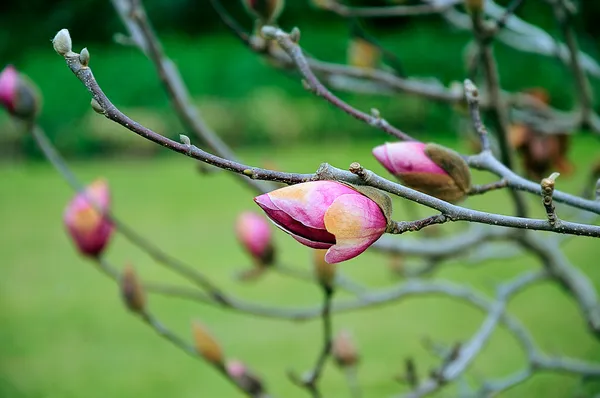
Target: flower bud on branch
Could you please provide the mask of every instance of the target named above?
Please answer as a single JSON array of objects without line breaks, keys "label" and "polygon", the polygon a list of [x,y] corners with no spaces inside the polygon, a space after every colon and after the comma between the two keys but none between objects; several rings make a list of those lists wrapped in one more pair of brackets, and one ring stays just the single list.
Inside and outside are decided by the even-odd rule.
[{"label": "flower bud on branch", "polygon": [[222,350],[219,344],[203,325],[198,322],[192,322],[192,328],[194,341],[197,352],[205,358],[209,363],[220,366],[224,366],[224,358]]},{"label": "flower bud on branch", "polygon": [[244,212],[239,215],[236,224],[236,234],[239,241],[256,262],[257,266],[267,266],[273,264],[275,257],[275,251],[272,242],[272,235],[269,225],[264,217],[252,212]]},{"label": "flower bud on branch", "polygon": [[0,74],[0,104],[5,107],[11,115],[20,119],[32,121],[38,114],[40,107],[40,101],[37,87],[23,75],[19,74],[13,66],[8,64]]},{"label": "flower bud on branch", "polygon": [[337,365],[341,368],[345,368],[355,366],[359,359],[356,347],[353,341],[351,334],[346,330],[341,330],[333,340],[332,355]]},{"label": "flower bud on branch", "polygon": [[329,263],[336,263],[351,259],[362,253],[386,231],[391,211],[391,199],[375,189],[362,189],[333,181],[313,181],[285,187],[259,196],[254,199],[276,225],[299,242],[314,249],[328,249],[324,260]]},{"label": "flower bud on branch", "polygon": [[108,184],[103,180],[96,180],[83,191],[75,196],[68,205],[64,214],[64,222],[68,231],[80,252],[84,255],[92,257],[97,257],[102,253],[110,239],[114,229],[113,225],[105,213],[109,210],[110,204],[110,195]]},{"label": "flower bud on branch", "polygon": [[553,227],[560,221],[557,216],[555,211],[555,207],[553,203],[553,195],[555,187],[555,182],[556,178],[561,174],[558,173],[552,173],[548,178],[544,178],[541,182],[542,200],[547,215],[548,221]]},{"label": "flower bud on branch", "polygon": [[121,294],[124,302],[131,311],[140,313],[144,311],[146,304],[146,299],[144,290],[132,266],[129,265],[125,267],[121,280]]},{"label": "flower bud on branch", "polygon": [[260,396],[264,393],[264,389],[262,380],[252,373],[249,370],[245,364],[238,360],[228,360],[226,366],[227,373],[236,383],[240,388],[253,396]]},{"label": "flower bud on branch", "polygon": [[68,29],[61,29],[55,36],[52,42],[55,51],[60,55],[64,56],[68,56],[73,54],[72,49],[72,40],[69,33]]},{"label": "flower bud on branch", "polygon": [[471,174],[468,166],[461,156],[454,151],[436,144],[427,144],[419,142],[409,141],[382,145],[373,149],[373,154],[382,165],[399,179],[407,186],[419,191],[449,202],[457,202],[464,198],[471,188]]}]

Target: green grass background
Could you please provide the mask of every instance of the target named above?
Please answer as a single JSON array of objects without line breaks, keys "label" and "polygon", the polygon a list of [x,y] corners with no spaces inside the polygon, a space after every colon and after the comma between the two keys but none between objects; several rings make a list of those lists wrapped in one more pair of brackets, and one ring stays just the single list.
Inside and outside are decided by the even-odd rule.
[{"label": "green grass background", "polygon": [[[0,397],[236,397],[241,395],[205,364],[182,353],[163,340],[123,308],[116,286],[75,252],[61,225],[62,210],[72,194],[59,175],[44,163],[10,163],[0,167],[0,267]],[[244,298],[272,304],[299,306],[320,303],[320,292],[315,286],[270,273],[255,283],[239,283],[231,276],[250,265],[232,232],[236,216],[241,210],[255,209],[250,192],[226,172],[202,177],[188,158],[167,156],[152,160],[109,160],[72,163],[73,168],[86,182],[101,175],[110,181],[116,213],[166,250],[191,263],[227,289]],[[438,296],[411,299],[366,311],[334,316],[334,330],[351,329],[361,353],[359,379],[366,397],[381,397],[406,390],[392,378],[400,372],[405,357],[415,357],[422,378],[437,361],[420,343],[424,336],[446,345],[471,338],[485,315],[461,302]],[[191,319],[206,323],[221,342],[228,357],[240,358],[264,377],[272,394],[282,397],[307,396],[284,376],[287,368],[302,372],[314,363],[320,344],[321,325],[316,321],[301,323],[259,319],[192,303],[150,297],[150,309],[165,323],[189,340]],[[544,352],[600,361],[600,345],[589,333],[574,301],[553,283],[541,283],[512,300],[509,310],[528,326]],[[362,145],[325,142],[318,146],[296,146],[274,150],[244,150],[240,155],[252,165],[272,161],[285,170],[313,172],[323,160],[343,168],[355,161],[383,173],[370,154],[370,148],[379,142],[366,140]],[[496,284],[524,271],[540,267],[529,255],[493,261],[475,266],[458,261],[444,266],[435,277],[469,284],[491,295]],[[524,357],[513,337],[501,327],[470,368],[465,382],[476,384],[484,378],[505,375],[523,365]],[[541,373],[501,397],[546,397],[587,396],[600,391],[600,385],[587,383],[583,388],[579,379],[565,375]],[[109,259],[120,266],[130,261],[146,280],[180,282],[117,234],[108,251]],[[389,275],[387,257],[370,252],[339,266],[344,272],[371,286],[385,286],[400,282]],[[596,239],[576,238],[565,243],[566,254],[600,288],[599,247]],[[572,152],[580,172],[577,178],[559,178],[558,187],[577,193],[584,179],[584,167],[595,157],[595,139],[583,136]],[[279,231],[274,233],[282,262],[310,270],[310,251]],[[506,193],[498,192],[468,200],[467,206],[509,214],[511,206]],[[329,361],[321,384],[327,397],[348,396],[342,375]],[[455,386],[448,386],[438,396],[455,396]],[[403,219],[404,208],[397,200],[395,219]],[[443,231],[458,231],[466,225],[443,226]],[[488,175],[477,173],[478,182],[491,181]],[[538,198],[532,198],[532,206],[540,206]]]}]

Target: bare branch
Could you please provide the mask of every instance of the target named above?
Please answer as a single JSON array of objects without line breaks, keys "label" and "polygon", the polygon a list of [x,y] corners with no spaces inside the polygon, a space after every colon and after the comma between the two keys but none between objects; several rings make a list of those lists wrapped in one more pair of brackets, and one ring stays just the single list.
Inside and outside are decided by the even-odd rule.
[{"label": "bare branch", "polygon": [[276,40],[283,50],[285,50],[295,64],[298,70],[305,79],[309,88],[318,96],[322,97],[329,102],[355,118],[398,138],[398,139],[411,141],[413,138],[396,128],[392,126],[384,119],[377,115],[370,115],[355,109],[337,97],[326,88],[318,79],[311,70],[307,60],[304,56],[301,48],[292,40],[288,34],[277,28],[269,26],[262,27],[262,33],[267,39]]},{"label": "bare branch", "polygon": [[453,359],[447,363],[443,364],[442,368],[437,371],[435,377],[426,380],[418,385],[416,389],[405,395],[405,398],[418,398],[436,391],[442,387],[448,382],[453,381],[463,373],[489,340],[493,332],[500,321],[510,297],[530,284],[539,281],[545,277],[545,273],[528,273],[523,275],[511,282],[501,286],[498,290],[497,298],[497,302],[493,304],[486,319],[478,331],[471,339],[468,343],[460,347]]},{"label": "bare branch", "polygon": [[[216,154],[226,159],[237,160],[236,155],[204,121],[190,99],[189,93],[175,63],[166,56],[158,38],[155,34],[144,9],[141,0],[111,0],[116,11],[127,28],[132,39],[140,50],[151,60],[157,72],[161,82],[171,101],[173,107],[182,123],[188,128]],[[261,193],[276,189],[272,184],[240,178],[257,192]]]},{"label": "bare branch", "polygon": [[377,7],[352,7],[339,3],[338,0],[313,0],[313,4],[323,9],[331,11],[343,17],[369,17],[373,18],[382,17],[418,16],[423,15],[436,14],[442,12],[455,5],[463,0],[437,0],[429,4],[406,6],[401,5],[397,6]]}]

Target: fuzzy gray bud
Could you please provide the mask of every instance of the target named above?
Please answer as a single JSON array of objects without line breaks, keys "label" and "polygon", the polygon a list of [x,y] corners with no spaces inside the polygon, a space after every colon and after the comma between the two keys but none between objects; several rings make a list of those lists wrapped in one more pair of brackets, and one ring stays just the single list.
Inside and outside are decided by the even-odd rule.
[{"label": "fuzzy gray bud", "polygon": [[57,33],[52,41],[55,50],[59,55],[65,56],[72,52],[72,42],[69,31],[66,29],[62,29]]},{"label": "fuzzy gray bud", "polygon": [[87,67],[89,63],[90,55],[90,54],[87,48],[83,48],[80,54],[79,55],[79,59],[83,67]]}]

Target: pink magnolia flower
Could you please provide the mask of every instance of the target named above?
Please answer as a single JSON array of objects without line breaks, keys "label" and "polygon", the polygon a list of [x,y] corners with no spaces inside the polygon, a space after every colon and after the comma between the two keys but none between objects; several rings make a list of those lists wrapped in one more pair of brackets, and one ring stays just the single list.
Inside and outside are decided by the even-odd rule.
[{"label": "pink magnolia flower", "polygon": [[268,264],[272,262],[273,258],[273,249],[271,235],[271,230],[267,222],[264,217],[252,212],[244,212],[239,215],[236,225],[236,233],[239,241],[252,256],[263,264]]},{"label": "pink magnolia flower", "polygon": [[[67,229],[81,253],[87,256],[96,257],[103,251],[111,236],[114,228],[111,222],[103,213],[109,210],[110,202],[110,193],[106,181],[102,180],[97,180],[89,185],[83,193],[79,193],[71,200],[66,209],[64,215],[64,222]],[[98,210],[91,204],[93,203],[97,206]]]},{"label": "pink magnolia flower", "polygon": [[425,150],[426,144],[421,142],[413,141],[406,142],[386,143],[373,149],[373,154],[382,165],[391,173],[395,175],[406,173],[421,173],[440,174],[447,175],[447,172],[435,163],[426,155]]},{"label": "pink magnolia flower", "polygon": [[13,66],[9,65],[0,73],[0,104],[6,108],[10,114],[19,118],[28,119],[34,118],[39,109],[39,102],[36,89],[31,82],[19,74]]},{"label": "pink magnolia flower", "polygon": [[356,257],[363,252],[385,232],[387,225],[387,220],[382,210],[376,202],[354,189],[341,183],[332,181],[313,181],[285,187],[259,196],[254,199],[276,225],[299,242],[309,247],[317,249],[328,249],[324,259],[329,263],[336,263]]},{"label": "pink magnolia flower", "polygon": [[470,189],[471,179],[469,167],[459,154],[447,148],[434,144],[426,144],[421,142],[411,141],[384,144],[373,149],[373,154],[384,167],[402,181],[404,185],[427,194],[449,202],[455,202],[463,199]]}]

